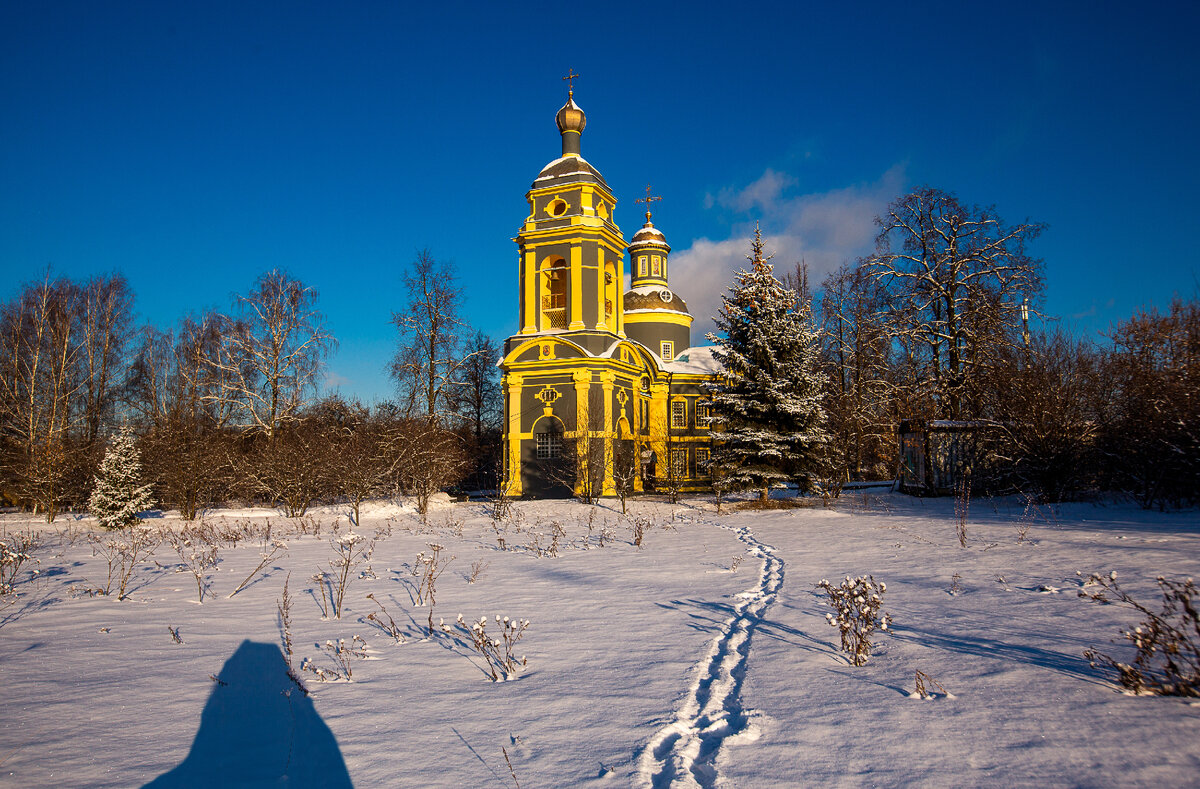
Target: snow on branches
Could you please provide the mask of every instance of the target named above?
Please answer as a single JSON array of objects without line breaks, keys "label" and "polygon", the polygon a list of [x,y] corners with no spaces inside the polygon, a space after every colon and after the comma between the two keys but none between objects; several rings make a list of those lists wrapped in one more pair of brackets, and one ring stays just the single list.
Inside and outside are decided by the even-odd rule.
[{"label": "snow on branches", "polygon": [[890,615],[881,612],[883,595],[886,590],[886,584],[878,582],[871,575],[853,578],[846,576],[842,583],[835,587],[825,578],[816,586],[827,593],[829,605],[837,612],[825,615],[829,624],[838,628],[840,633],[842,650],[851,656],[851,663],[857,667],[866,664],[872,648],[871,640],[876,629],[887,631],[891,621]]},{"label": "snow on branches", "polygon": [[95,487],[88,501],[89,509],[103,528],[111,530],[122,529],[137,523],[139,513],[153,505],[149,485],[141,485],[141,467],[139,455],[131,428],[125,427],[113,438],[106,452],[95,480]]},{"label": "snow on branches", "polygon": [[715,426],[712,462],[722,476],[722,484],[731,489],[760,488],[764,497],[773,483],[796,479],[803,488],[812,488],[812,476],[819,468],[826,436],[821,398],[824,380],[818,365],[818,334],[811,320],[810,305],[776,278],[764,254],[761,233],[756,227],[751,270],[739,272],[715,322],[723,335],[708,335],[718,346],[713,356],[724,366],[724,376],[709,389]]}]

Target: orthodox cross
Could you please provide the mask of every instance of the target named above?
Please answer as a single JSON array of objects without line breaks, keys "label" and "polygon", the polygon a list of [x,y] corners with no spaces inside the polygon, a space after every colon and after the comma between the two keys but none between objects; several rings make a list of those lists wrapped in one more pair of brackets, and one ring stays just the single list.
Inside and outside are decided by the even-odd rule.
[{"label": "orthodox cross", "polygon": [[651,196],[651,187],[648,183],[645,189],[646,193],[645,198],[639,198],[635,200],[635,203],[645,203],[647,208],[646,215],[647,222],[649,222],[651,218],[651,203],[655,201],[662,201],[662,196]]},{"label": "orthodox cross", "polygon": [[564,81],[568,81],[569,87],[569,96],[573,96],[573,80],[582,76],[573,72],[573,68],[570,68],[568,75],[562,78]]}]

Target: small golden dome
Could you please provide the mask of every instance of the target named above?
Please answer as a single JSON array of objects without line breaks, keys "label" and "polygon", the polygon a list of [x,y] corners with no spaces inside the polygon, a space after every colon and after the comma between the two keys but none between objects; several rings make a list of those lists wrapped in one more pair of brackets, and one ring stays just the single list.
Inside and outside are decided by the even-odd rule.
[{"label": "small golden dome", "polygon": [[567,102],[558,112],[556,116],[556,124],[561,134],[570,131],[582,133],[586,125],[586,116],[582,109],[575,104],[572,97],[573,91]]}]

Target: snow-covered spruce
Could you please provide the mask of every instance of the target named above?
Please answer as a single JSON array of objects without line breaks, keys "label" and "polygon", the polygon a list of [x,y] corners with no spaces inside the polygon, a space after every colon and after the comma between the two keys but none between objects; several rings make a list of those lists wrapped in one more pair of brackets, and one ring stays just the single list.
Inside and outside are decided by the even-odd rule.
[{"label": "snow-covered spruce", "polygon": [[139,513],[153,505],[149,484],[141,485],[141,462],[131,428],[125,427],[110,442],[95,480],[95,487],[88,501],[89,509],[103,528],[112,530],[125,528],[137,524]]},{"label": "snow-covered spruce", "polygon": [[756,227],[750,271],[740,270],[715,322],[722,336],[711,334],[707,338],[719,346],[713,355],[725,368],[721,381],[708,386],[715,426],[711,462],[716,484],[728,490],[760,489],[764,500],[771,485],[793,479],[805,490],[811,489],[828,439],[820,400],[825,378],[818,365],[818,334],[811,320],[810,305],[776,278],[764,254],[761,233]]}]

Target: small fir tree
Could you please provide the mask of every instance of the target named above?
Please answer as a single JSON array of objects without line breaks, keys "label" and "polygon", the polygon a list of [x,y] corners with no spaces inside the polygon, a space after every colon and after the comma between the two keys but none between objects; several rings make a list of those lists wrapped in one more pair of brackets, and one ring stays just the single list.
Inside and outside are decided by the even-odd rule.
[{"label": "small fir tree", "polygon": [[810,305],[776,278],[763,252],[762,232],[756,227],[750,271],[738,271],[736,283],[726,296],[716,324],[723,336],[707,335],[718,347],[713,356],[725,367],[722,380],[708,387],[715,426],[712,462],[722,475],[722,483],[728,490],[760,488],[762,500],[766,500],[771,484],[794,479],[804,491],[813,489],[813,475],[819,471],[827,438],[820,400],[824,377],[818,366],[818,337],[810,317]]},{"label": "small fir tree", "polygon": [[113,438],[108,447],[95,480],[95,488],[89,499],[89,509],[104,529],[121,529],[137,524],[138,514],[152,505],[153,501],[150,494],[150,485],[141,485],[141,464],[132,431],[126,426]]}]

